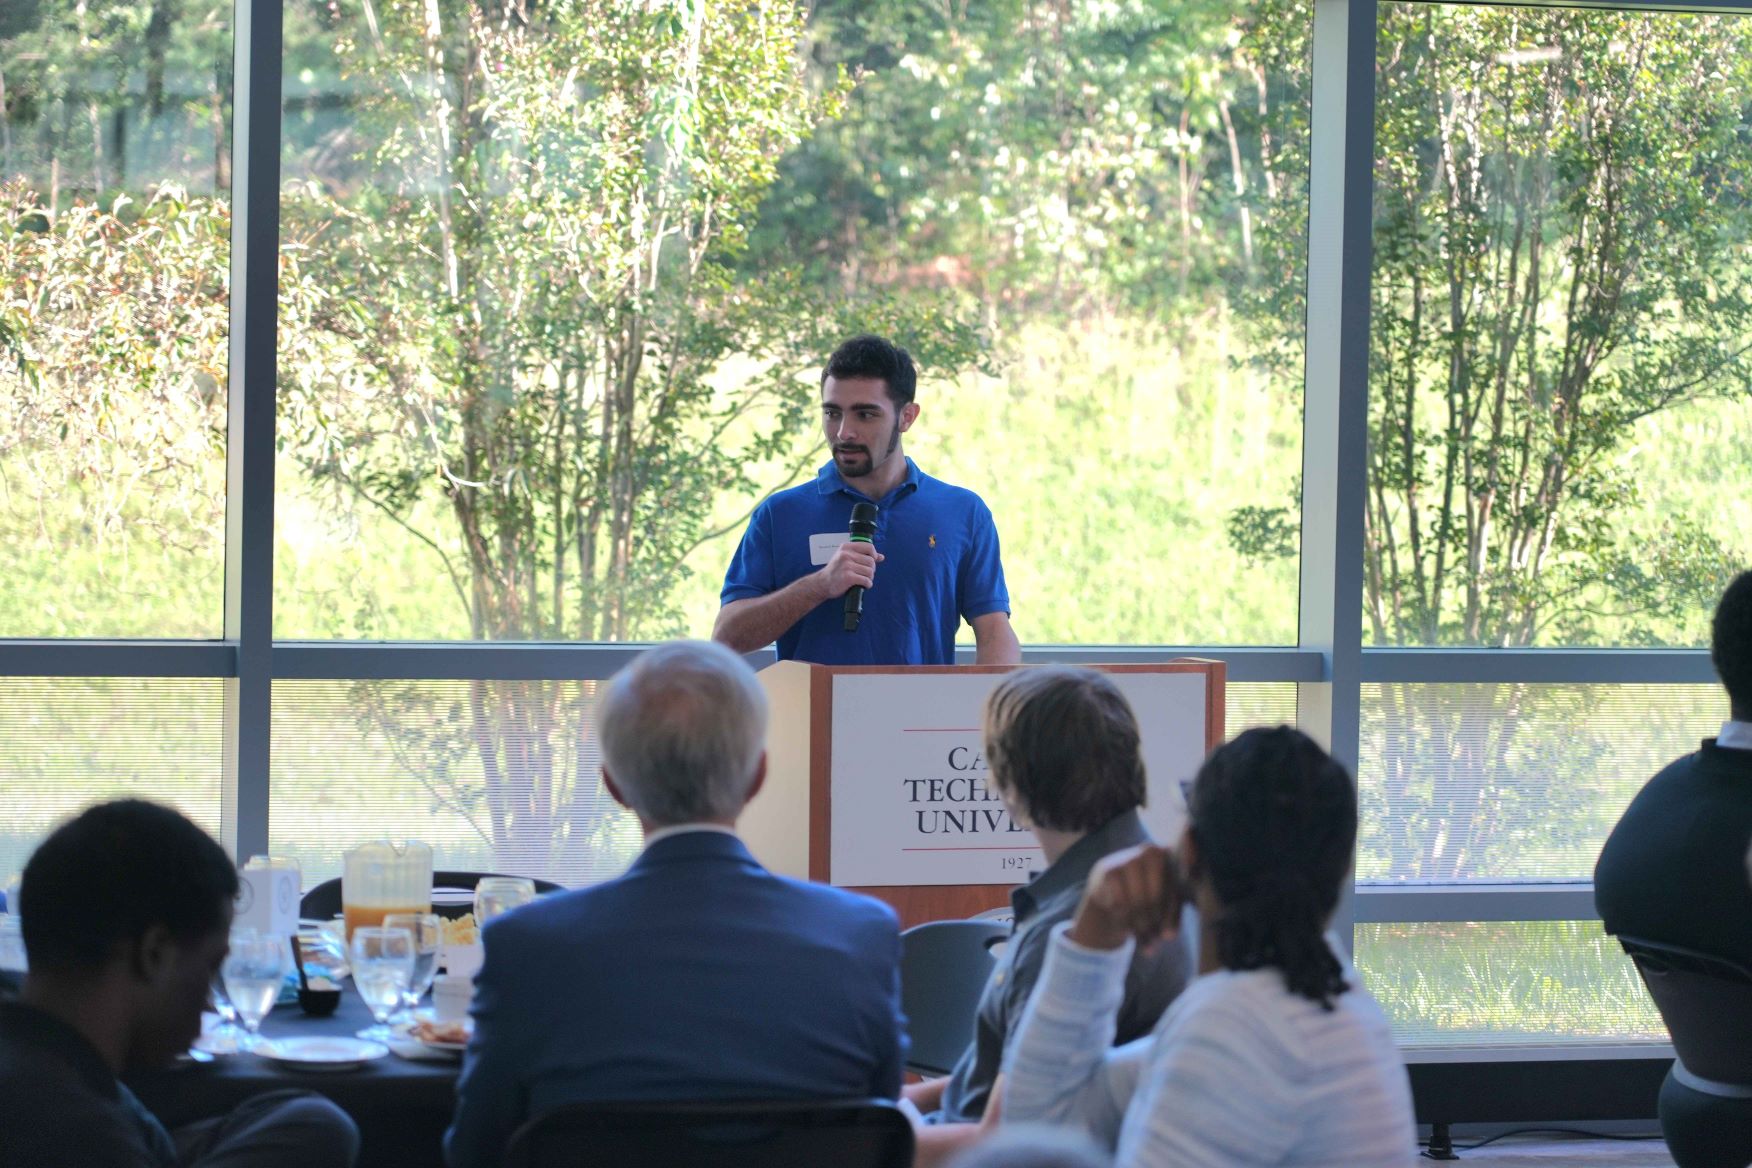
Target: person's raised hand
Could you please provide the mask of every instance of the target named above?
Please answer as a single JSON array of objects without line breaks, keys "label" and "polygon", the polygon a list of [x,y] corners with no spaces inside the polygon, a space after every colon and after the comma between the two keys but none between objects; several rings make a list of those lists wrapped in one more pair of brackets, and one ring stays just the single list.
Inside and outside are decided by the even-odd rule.
[{"label": "person's raised hand", "polygon": [[821,571],[827,598],[841,597],[853,586],[872,587],[876,565],[885,558],[869,543],[848,540],[837,548]]},{"label": "person's raised hand", "polygon": [[1119,947],[1128,936],[1137,938],[1139,944],[1146,947],[1174,936],[1178,930],[1184,895],[1173,851],[1151,843],[1113,853],[1099,861],[1091,872],[1068,935],[1071,941],[1088,948],[1111,949]]}]

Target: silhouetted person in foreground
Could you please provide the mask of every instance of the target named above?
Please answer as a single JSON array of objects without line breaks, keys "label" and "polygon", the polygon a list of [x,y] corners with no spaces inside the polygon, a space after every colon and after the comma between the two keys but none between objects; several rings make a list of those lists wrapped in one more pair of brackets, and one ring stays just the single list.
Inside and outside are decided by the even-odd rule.
[{"label": "silhouetted person in foreground", "polygon": [[123,1071],[166,1064],[198,1037],[212,979],[225,958],[238,878],[229,856],[204,831],[172,809],[135,799],[94,806],[55,831],[39,846],[25,869],[19,902],[29,967],[19,1000],[0,1002],[0,1168],[349,1168],[357,1154],[357,1131],[351,1119],[331,1102],[314,1094],[281,1090],[252,1098],[223,1117],[169,1132],[118,1079]]},{"label": "silhouetted person in foreground", "polygon": [[[1722,594],[1712,621],[1711,657],[1729,701],[1729,716],[1717,736],[1665,767],[1641,789],[1607,839],[1595,869],[1595,903],[1607,933],[1691,950],[1752,969],[1752,886],[1748,885],[1747,853],[1752,837],[1752,571],[1739,575]],[[1678,1163],[1744,1164],[1752,1153],[1752,1101],[1733,1085],[1723,1094],[1675,1067],[1664,1083],[1658,1105],[1664,1134]]]}]

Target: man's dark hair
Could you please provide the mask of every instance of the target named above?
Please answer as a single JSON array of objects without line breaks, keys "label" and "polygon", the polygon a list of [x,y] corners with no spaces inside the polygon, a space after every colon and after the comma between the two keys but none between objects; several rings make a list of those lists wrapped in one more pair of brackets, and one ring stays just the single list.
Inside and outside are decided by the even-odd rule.
[{"label": "man's dark hair", "polygon": [[1712,623],[1711,658],[1726,691],[1735,717],[1752,716],[1752,570],[1736,577],[1724,591],[1715,611]]},{"label": "man's dark hair", "polygon": [[1033,826],[1065,832],[1089,832],[1145,802],[1145,777],[1138,726],[1130,705],[1108,677],[1096,671],[1071,667],[1041,667],[1013,671],[991,691],[986,703],[984,725],[985,758],[996,782],[1014,797]]},{"label": "man's dark hair", "polygon": [[166,927],[179,944],[190,944],[225,927],[240,882],[227,852],[202,829],[175,810],[146,801],[127,799],[95,805],[55,830],[35,851],[24,870],[20,892],[21,929],[30,967],[65,972],[97,972],[109,961],[117,945],[134,942],[155,924]]},{"label": "man's dark hair", "polygon": [[876,335],[864,334],[845,341],[832,353],[822,373],[822,385],[830,376],[837,379],[858,378],[872,378],[884,381],[888,395],[897,408],[915,400],[917,375],[913,360],[906,350]]},{"label": "man's dark hair", "polygon": [[1189,808],[1191,830],[1201,865],[1223,910],[1215,926],[1219,960],[1226,969],[1279,969],[1291,991],[1331,1010],[1334,998],[1349,989],[1340,964],[1323,937],[1326,924],[1350,875],[1357,830],[1357,798],[1349,773],[1307,735],[1289,726],[1249,729],[1211,753],[1196,775]]}]

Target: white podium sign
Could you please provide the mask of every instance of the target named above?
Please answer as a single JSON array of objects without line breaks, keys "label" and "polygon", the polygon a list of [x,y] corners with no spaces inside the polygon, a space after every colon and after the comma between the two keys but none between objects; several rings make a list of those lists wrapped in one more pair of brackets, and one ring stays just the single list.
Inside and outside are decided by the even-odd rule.
[{"label": "white podium sign", "polygon": [[[1021,884],[1045,863],[1031,833],[1013,824],[990,780],[983,756],[981,724],[984,699],[1004,674],[971,672],[924,675],[840,674],[833,676],[831,755],[831,883],[848,886]],[[1185,818],[1180,782],[1192,778],[1205,753],[1207,680],[1203,673],[1110,672],[1138,716],[1148,788],[1144,821],[1158,842],[1177,841]]]}]

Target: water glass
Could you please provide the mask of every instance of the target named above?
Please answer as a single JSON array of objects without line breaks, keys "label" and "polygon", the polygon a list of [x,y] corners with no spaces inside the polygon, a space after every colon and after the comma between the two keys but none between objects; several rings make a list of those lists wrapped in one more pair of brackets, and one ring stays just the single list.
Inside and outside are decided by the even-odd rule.
[{"label": "water glass", "polygon": [[286,977],[294,968],[287,938],[261,933],[251,927],[231,931],[229,950],[221,969],[224,991],[245,1030],[241,1045],[245,1051],[254,1050],[259,1042],[258,1030],[262,1021],[277,1000]]},{"label": "water glass", "polygon": [[477,926],[484,928],[490,919],[533,901],[536,894],[533,880],[515,877],[482,877],[476,887],[474,901],[474,913]]},{"label": "water glass", "polygon": [[351,962],[355,986],[374,1018],[376,1024],[358,1032],[359,1037],[380,1042],[386,1041],[393,1035],[387,1023],[411,984],[415,965],[415,946],[413,936],[406,928],[363,927],[353,930]]},{"label": "water glass", "polygon": [[217,1015],[219,1022],[209,1030],[205,1029],[197,1044],[204,1052],[215,1055],[234,1054],[242,1049],[242,1032],[237,1023],[237,1013],[226,992],[222,972],[214,974],[210,982],[207,1007],[208,1011]]},{"label": "water glass", "polygon": [[21,917],[13,913],[0,913],[0,972],[21,973],[27,972],[28,964],[21,931]]},{"label": "water glass", "polygon": [[413,973],[403,999],[403,1008],[396,1013],[398,1018],[406,1019],[431,987],[436,974],[441,938],[441,929],[438,915],[431,913],[394,913],[384,917],[384,927],[406,929],[413,939],[414,953]]}]

